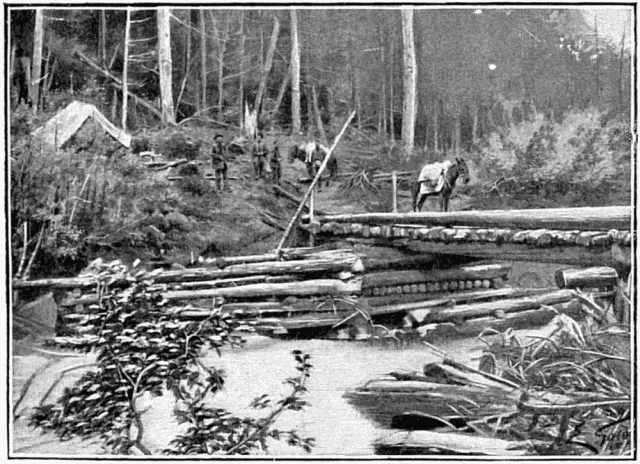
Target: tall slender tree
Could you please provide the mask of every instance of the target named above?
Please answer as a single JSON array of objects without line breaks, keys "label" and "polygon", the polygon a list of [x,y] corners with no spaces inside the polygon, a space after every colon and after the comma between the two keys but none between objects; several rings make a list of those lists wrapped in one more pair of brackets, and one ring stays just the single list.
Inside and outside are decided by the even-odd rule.
[{"label": "tall slender tree", "polygon": [[414,147],[414,139],[416,108],[416,84],[417,72],[415,50],[413,24],[413,7],[403,7],[401,11],[402,20],[403,42],[404,53],[403,70],[404,75],[402,129],[402,140],[406,157],[410,156]]},{"label": "tall slender tree", "polygon": [[128,6],[126,13],[125,34],[125,38],[123,52],[123,64],[122,87],[122,118],[121,125],[124,131],[127,129],[128,94],[128,77],[129,55],[131,20],[131,8]]},{"label": "tall slender tree", "polygon": [[162,116],[163,124],[175,124],[175,116],[172,89],[172,65],[171,46],[170,23],[171,13],[169,8],[162,7],[157,9],[158,45],[158,53],[161,97],[162,105]]},{"label": "tall slender tree", "polygon": [[37,113],[39,100],[39,91],[41,76],[42,55],[44,35],[44,13],[42,8],[37,8],[36,10],[34,34],[33,57],[31,84],[31,90],[30,95],[33,106],[34,113]]},{"label": "tall slender tree", "polygon": [[297,13],[296,9],[291,9],[290,13],[291,25],[291,75],[292,99],[291,103],[292,119],[292,134],[299,134],[301,129],[300,100],[300,54],[298,38],[298,34]]}]

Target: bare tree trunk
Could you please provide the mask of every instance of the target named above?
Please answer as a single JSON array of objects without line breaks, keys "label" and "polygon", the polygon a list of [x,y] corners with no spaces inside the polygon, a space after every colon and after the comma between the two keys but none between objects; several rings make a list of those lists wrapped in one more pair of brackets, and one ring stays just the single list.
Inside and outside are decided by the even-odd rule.
[{"label": "bare tree trunk", "polygon": [[624,85],[623,80],[624,58],[624,48],[626,33],[626,24],[623,30],[623,33],[620,46],[620,55],[619,62],[620,60],[619,71],[619,104],[620,108],[623,108]]},{"label": "bare tree trunk", "polygon": [[300,115],[300,55],[298,39],[297,22],[297,12],[295,8],[290,11],[291,21],[291,71],[292,93],[292,133],[296,134],[300,133],[301,126]]},{"label": "bare tree trunk", "polygon": [[317,94],[314,86],[312,86],[311,89],[313,105],[315,115],[316,125],[318,129],[322,142],[326,146],[328,146],[328,142],[327,138],[322,121],[318,103]]},{"label": "bare tree trunk", "polygon": [[162,120],[163,124],[175,124],[175,116],[172,89],[172,68],[170,25],[171,12],[169,8],[163,7],[157,9],[158,43],[158,53],[162,110]]},{"label": "bare tree trunk", "polygon": [[404,81],[402,139],[404,151],[407,158],[411,155],[414,147],[414,139],[416,108],[416,72],[417,74],[413,26],[413,7],[406,7],[401,9],[402,19],[404,57]]},{"label": "bare tree trunk", "polygon": [[100,64],[103,68],[107,66],[106,40],[107,33],[106,10],[102,9],[100,11],[100,43],[99,47],[100,47],[99,53],[100,59]]},{"label": "bare tree trunk", "polygon": [[272,111],[272,116],[271,114],[272,119],[277,115],[278,111],[287,88],[290,82],[291,78],[291,65],[289,64],[287,71],[283,80],[276,99],[274,107]]},{"label": "bare tree trunk", "polygon": [[440,107],[439,102],[437,98],[435,98],[435,101],[433,113],[433,132],[434,150],[436,153],[439,152],[439,118],[438,118]]},{"label": "bare tree trunk", "polygon": [[595,22],[594,31],[595,35],[596,67],[595,71],[596,89],[595,95],[596,97],[596,104],[599,104],[600,98],[600,58],[599,53],[598,20],[597,13],[595,16]]},{"label": "bare tree trunk", "polygon": [[240,107],[239,116],[239,126],[244,129],[244,74],[245,52],[245,45],[246,37],[244,29],[244,17],[245,11],[241,9],[240,14],[240,42],[238,51],[240,59],[239,93],[239,109]]},{"label": "bare tree trunk", "polygon": [[190,26],[185,29],[186,38],[185,53],[185,62],[184,60],[185,65],[184,69],[185,75],[188,75],[191,61],[192,38],[191,23],[191,10],[186,10],[186,19],[187,17],[186,23]]},{"label": "bare tree trunk", "polygon": [[38,112],[39,94],[39,90],[41,75],[42,54],[44,33],[44,16],[42,8],[36,8],[36,12],[34,32],[33,57],[31,84],[31,102],[32,100],[34,114]]},{"label": "bare tree trunk", "polygon": [[125,31],[125,37],[123,53],[124,53],[123,64],[122,89],[122,115],[121,126],[126,132],[127,126],[128,93],[128,71],[129,49],[131,22],[131,9],[127,8]]},{"label": "bare tree trunk", "polygon": [[49,42],[47,48],[47,56],[45,62],[44,74],[42,78],[43,82],[42,89],[40,93],[40,98],[39,107],[44,110],[44,101],[49,88],[48,85],[50,82],[49,76],[51,71],[51,57],[52,51],[51,38],[51,34],[49,37]]},{"label": "bare tree trunk", "polygon": [[395,42],[395,25],[391,31],[390,48],[388,56],[389,56],[389,70],[388,74],[389,82],[389,123],[391,136],[390,139],[395,144],[395,132],[394,109],[394,72],[395,62],[394,58],[395,54],[394,52]]},{"label": "bare tree trunk", "polygon": [[230,23],[230,13],[227,13],[227,16],[224,31],[222,36],[219,35],[218,58],[218,112],[219,118],[222,114],[224,94],[223,90],[224,74],[224,55],[226,51],[226,45],[228,38]]},{"label": "bare tree trunk", "polygon": [[473,145],[477,145],[478,119],[479,119],[478,114],[478,105],[474,103],[472,106],[473,116],[472,137],[472,143]]},{"label": "bare tree trunk", "polygon": [[261,111],[261,106],[262,100],[266,92],[266,83],[271,69],[276,48],[280,25],[278,18],[274,15],[274,23],[269,48],[267,54],[266,61],[263,68],[258,90],[255,106],[260,114]]},{"label": "bare tree trunk", "polygon": [[199,14],[199,26],[201,38],[200,57],[201,69],[200,76],[201,84],[200,107],[197,109],[201,111],[207,108],[206,98],[207,82],[207,71],[206,67],[207,63],[206,58],[206,42],[205,19],[204,9],[200,7]]}]

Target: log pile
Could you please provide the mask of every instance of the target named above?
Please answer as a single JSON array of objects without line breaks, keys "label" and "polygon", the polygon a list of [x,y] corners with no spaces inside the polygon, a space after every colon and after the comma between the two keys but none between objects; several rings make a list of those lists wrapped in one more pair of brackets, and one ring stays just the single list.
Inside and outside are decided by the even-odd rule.
[{"label": "log pile", "polygon": [[[585,208],[538,210],[492,211],[441,213],[380,213],[321,216],[303,226],[321,242],[344,240],[354,244],[409,247],[415,251],[425,253],[500,259],[559,263],[584,266],[608,265],[618,268],[629,268],[631,264],[630,250],[634,237],[630,229],[630,209],[623,207],[605,208]],[[571,211],[575,211],[575,216],[571,216]]]}]

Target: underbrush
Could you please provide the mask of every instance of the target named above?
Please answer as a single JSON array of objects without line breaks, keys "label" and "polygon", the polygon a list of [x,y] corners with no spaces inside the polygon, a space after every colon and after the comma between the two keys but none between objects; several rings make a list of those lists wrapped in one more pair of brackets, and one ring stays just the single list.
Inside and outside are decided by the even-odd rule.
[{"label": "underbrush", "polygon": [[493,133],[479,152],[469,155],[478,169],[478,178],[472,192],[478,209],[516,207],[591,206],[626,204],[631,203],[631,141],[628,122],[619,119],[607,120],[606,114],[593,109],[567,114],[561,123],[551,123],[539,116],[532,122],[526,122],[513,127],[501,134]]}]

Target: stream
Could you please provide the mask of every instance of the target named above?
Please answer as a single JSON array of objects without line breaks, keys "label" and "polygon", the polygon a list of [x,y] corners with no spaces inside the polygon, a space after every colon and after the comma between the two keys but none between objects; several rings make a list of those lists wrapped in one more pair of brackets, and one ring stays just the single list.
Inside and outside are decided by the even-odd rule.
[{"label": "stream", "polygon": [[[205,357],[204,362],[225,370],[226,376],[225,388],[213,398],[212,406],[224,408],[242,417],[246,416],[259,417],[269,412],[252,410],[249,405],[254,398],[266,393],[275,402],[291,390],[285,383],[286,378],[296,376],[295,363],[291,352],[296,349],[310,354],[313,367],[307,386],[309,391],[305,398],[310,404],[302,411],[287,411],[276,421],[276,428],[284,431],[294,429],[303,437],[315,437],[315,446],[310,454],[328,456],[370,456],[374,454],[373,441],[391,432],[366,418],[342,397],[344,392],[380,375],[399,370],[421,371],[425,363],[440,360],[423,345],[417,343],[400,347],[385,343],[319,340],[282,340],[250,335],[244,348],[236,349],[225,349],[220,357],[212,351]],[[99,441],[87,441],[73,440],[61,443],[53,436],[27,426],[26,408],[35,405],[62,369],[91,361],[93,356],[62,358],[30,350],[21,343],[22,349],[14,349],[13,368],[13,404],[30,374],[54,361],[33,383],[17,411],[24,411],[23,416],[13,423],[13,451],[21,456],[56,455],[96,455],[105,453]],[[181,428],[173,418],[170,396],[152,400],[153,407],[145,414],[145,441],[152,450],[164,447]],[[437,346],[459,361],[476,365],[483,346],[476,338],[439,341]],[[267,454],[280,456],[307,455],[304,451],[276,441],[270,441]],[[61,393],[63,388],[79,377],[81,371],[75,371],[51,393],[50,401]]]}]

